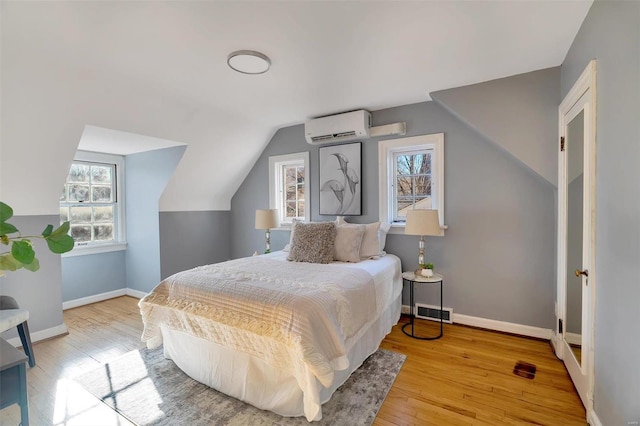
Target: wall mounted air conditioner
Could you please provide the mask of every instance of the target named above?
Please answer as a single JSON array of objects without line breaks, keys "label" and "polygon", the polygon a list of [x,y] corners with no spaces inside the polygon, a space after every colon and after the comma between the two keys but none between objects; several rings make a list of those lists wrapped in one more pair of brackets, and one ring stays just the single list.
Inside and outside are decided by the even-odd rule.
[{"label": "wall mounted air conditioner", "polygon": [[305,122],[305,136],[307,143],[314,145],[324,144],[369,138],[372,121],[370,112],[363,110],[349,112],[313,119]]}]

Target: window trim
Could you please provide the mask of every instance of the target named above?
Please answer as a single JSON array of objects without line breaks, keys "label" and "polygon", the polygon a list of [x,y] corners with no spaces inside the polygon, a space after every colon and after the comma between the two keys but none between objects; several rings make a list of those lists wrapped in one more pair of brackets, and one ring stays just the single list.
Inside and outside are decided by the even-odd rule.
[{"label": "window trim", "polygon": [[279,166],[298,162],[302,161],[305,169],[305,181],[304,185],[305,197],[305,221],[309,222],[311,217],[310,196],[311,198],[310,186],[309,151],[272,156],[269,157],[269,208],[274,209],[278,209],[279,213],[279,220],[280,224],[278,228],[273,228],[276,230],[290,230],[291,223],[283,222],[282,219],[283,212],[280,212],[281,202],[281,198],[284,191],[281,187],[281,179],[279,179]]},{"label": "window trim", "polygon": [[379,220],[391,223],[390,233],[404,233],[405,222],[391,222],[393,205],[391,201],[392,195],[389,190],[393,184],[394,175],[393,154],[397,152],[412,151],[423,149],[433,150],[432,173],[432,208],[437,209],[441,230],[440,236],[444,236],[444,232],[447,227],[444,222],[444,132],[410,137],[378,141],[379,194]]},{"label": "window trim", "polygon": [[127,246],[126,239],[125,194],[124,190],[125,170],[125,158],[122,156],[110,154],[85,151],[77,151],[75,156],[73,162],[79,161],[96,163],[111,164],[115,164],[116,173],[115,177],[116,185],[116,194],[117,202],[115,203],[117,219],[115,238],[113,242],[103,243],[95,243],[84,245],[75,245],[72,251],[62,254],[62,257],[69,257],[110,252],[115,251],[125,250]]}]

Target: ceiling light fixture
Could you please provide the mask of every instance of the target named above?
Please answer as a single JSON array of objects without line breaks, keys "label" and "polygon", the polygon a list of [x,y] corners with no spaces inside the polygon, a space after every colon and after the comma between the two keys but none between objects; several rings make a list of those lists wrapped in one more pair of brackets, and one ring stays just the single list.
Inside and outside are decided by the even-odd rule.
[{"label": "ceiling light fixture", "polygon": [[262,74],[269,70],[271,63],[270,59],[265,55],[259,52],[250,50],[240,50],[232,52],[228,57],[227,60],[229,67],[238,72],[246,74]]}]

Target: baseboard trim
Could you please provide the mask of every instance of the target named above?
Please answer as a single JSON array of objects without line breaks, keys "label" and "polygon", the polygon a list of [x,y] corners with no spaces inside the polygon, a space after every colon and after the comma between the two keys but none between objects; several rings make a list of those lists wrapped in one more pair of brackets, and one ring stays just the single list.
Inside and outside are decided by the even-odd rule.
[{"label": "baseboard trim", "polygon": [[65,310],[82,306],[110,299],[126,295],[134,297],[140,299],[148,294],[145,292],[128,288],[126,288],[98,294],[65,302],[63,302],[62,306],[63,310]]},{"label": "baseboard trim", "polygon": [[123,296],[127,294],[127,289],[122,288],[124,289],[120,289],[108,292],[98,294],[90,296],[63,302],[62,306],[63,310],[65,310],[98,302],[106,300],[117,297]]},{"label": "baseboard trim", "polygon": [[477,327],[497,331],[520,335],[547,340],[551,340],[553,332],[551,329],[542,328],[495,320],[453,313],[453,322],[455,323]]},{"label": "baseboard trim", "polygon": [[128,288],[126,290],[126,295],[140,299],[141,299],[147,295],[149,293],[141,291]]},{"label": "baseboard trim", "polygon": [[602,424],[597,415],[593,409],[590,409],[587,414],[587,422],[588,422],[590,426],[602,426]]},{"label": "baseboard trim", "polygon": [[[32,343],[48,339],[62,335],[68,334],[68,328],[64,323],[57,326],[50,328],[34,332],[30,332],[30,335]],[[6,341],[15,347],[20,347],[22,344],[20,340],[19,336],[11,338]]]}]

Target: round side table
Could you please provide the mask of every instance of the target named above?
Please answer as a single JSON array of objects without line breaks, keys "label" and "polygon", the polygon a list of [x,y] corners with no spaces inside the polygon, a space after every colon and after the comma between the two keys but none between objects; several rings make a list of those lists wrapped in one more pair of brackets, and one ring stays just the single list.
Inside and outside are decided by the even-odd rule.
[{"label": "round side table", "polygon": [[[402,328],[403,333],[412,338],[423,340],[432,340],[439,339],[443,334],[443,321],[442,314],[440,316],[440,331],[437,336],[427,337],[416,336],[414,332],[414,323],[415,319],[414,306],[414,287],[416,283],[419,284],[440,283],[440,312],[442,313],[443,307],[443,276],[435,273],[432,277],[429,278],[417,275],[413,272],[404,272],[402,275],[403,281],[409,282],[410,288],[410,322],[403,325]],[[406,329],[410,326],[410,334]]]}]

